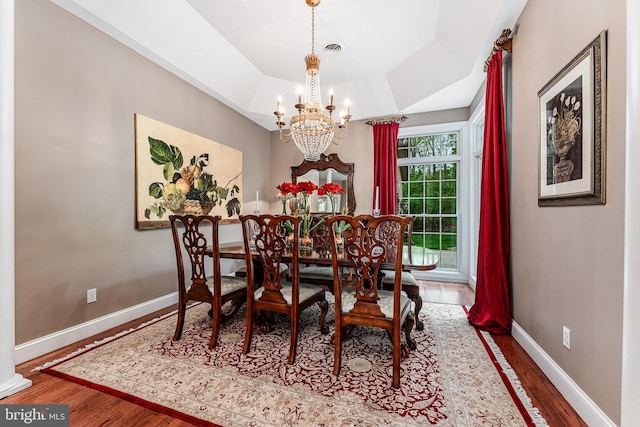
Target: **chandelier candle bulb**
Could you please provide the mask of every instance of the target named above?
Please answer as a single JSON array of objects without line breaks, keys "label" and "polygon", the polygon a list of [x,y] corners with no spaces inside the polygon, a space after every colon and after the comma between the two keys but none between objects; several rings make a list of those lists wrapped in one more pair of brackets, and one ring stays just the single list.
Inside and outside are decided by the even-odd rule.
[{"label": "chandelier candle bulb", "polygon": [[333,105],[334,99],[334,94],[333,89],[330,89],[329,93],[330,99],[329,105]]}]

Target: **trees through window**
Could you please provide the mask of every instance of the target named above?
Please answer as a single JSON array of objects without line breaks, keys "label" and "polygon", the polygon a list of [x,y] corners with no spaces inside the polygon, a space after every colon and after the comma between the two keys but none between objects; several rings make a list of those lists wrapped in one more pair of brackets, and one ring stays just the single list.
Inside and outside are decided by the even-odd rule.
[{"label": "trees through window", "polygon": [[458,270],[458,253],[459,241],[458,226],[460,219],[459,198],[460,140],[460,133],[456,131],[411,136],[399,138],[398,145],[399,186],[398,191],[400,214],[414,215],[412,244],[425,247],[438,252],[440,259],[440,268]]}]

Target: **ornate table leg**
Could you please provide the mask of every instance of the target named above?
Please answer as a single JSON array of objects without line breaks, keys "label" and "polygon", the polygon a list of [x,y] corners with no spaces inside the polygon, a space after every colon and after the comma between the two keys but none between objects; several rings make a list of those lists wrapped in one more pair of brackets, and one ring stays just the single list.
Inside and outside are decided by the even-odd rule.
[{"label": "ornate table leg", "polygon": [[415,319],[416,329],[420,331],[424,330],[424,323],[420,320],[419,315],[423,305],[423,301],[419,293],[419,287],[411,285],[404,285],[403,289],[407,294],[408,298],[415,303],[415,309],[414,311],[415,315]]}]

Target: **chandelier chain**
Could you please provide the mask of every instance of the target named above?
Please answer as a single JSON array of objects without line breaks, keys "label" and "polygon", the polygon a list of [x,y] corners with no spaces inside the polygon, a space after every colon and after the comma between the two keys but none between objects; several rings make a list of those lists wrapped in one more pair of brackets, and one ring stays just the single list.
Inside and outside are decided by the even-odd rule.
[{"label": "chandelier chain", "polygon": [[311,53],[314,54],[315,52],[315,7],[312,7],[312,23],[311,30],[312,36]]}]

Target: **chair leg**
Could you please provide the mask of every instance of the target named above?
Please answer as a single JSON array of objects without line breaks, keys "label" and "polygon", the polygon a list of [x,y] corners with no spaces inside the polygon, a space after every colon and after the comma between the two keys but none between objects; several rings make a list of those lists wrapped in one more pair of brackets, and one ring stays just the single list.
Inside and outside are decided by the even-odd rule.
[{"label": "chair leg", "polygon": [[179,340],[181,336],[184,324],[185,315],[186,307],[186,301],[179,301],[178,306],[178,316],[176,328],[173,339],[175,341]]},{"label": "chair leg", "polygon": [[336,323],[332,340],[334,344],[334,369],[333,373],[336,377],[339,375],[341,368],[341,355],[342,333],[342,327],[341,323],[337,317],[336,319]]},{"label": "chair leg", "polygon": [[414,326],[415,320],[414,312],[410,312],[407,316],[405,323],[405,335],[408,346],[410,350],[414,350],[417,348],[417,344],[415,340],[411,336],[411,332]]},{"label": "chair leg", "polygon": [[329,305],[327,301],[323,300],[317,303],[321,309],[320,322],[320,328],[321,334],[326,335],[329,333],[329,328],[325,323],[325,319],[328,311]]},{"label": "chair leg", "polygon": [[292,314],[291,321],[291,338],[289,354],[288,359],[288,364],[293,364],[295,360],[297,344],[298,332],[298,318],[297,314]]},{"label": "chair leg", "polygon": [[424,325],[422,321],[419,316],[419,314],[421,310],[423,305],[423,301],[421,296],[419,294],[413,301],[415,304],[415,315],[416,329],[420,331],[424,330]]},{"label": "chair leg", "polygon": [[231,306],[232,304],[232,309],[230,313],[226,315],[222,314],[222,322],[224,322],[228,319],[232,317],[233,317],[246,301],[246,297],[240,297],[233,300],[232,299]]},{"label": "chair leg", "polygon": [[220,309],[216,309],[213,313],[212,326],[212,333],[210,342],[209,349],[216,347],[222,318]]},{"label": "chair leg", "polygon": [[400,388],[400,367],[402,348],[400,337],[400,331],[396,329],[393,334],[393,355],[392,368],[393,372],[392,387],[395,388]]},{"label": "chair leg", "polygon": [[245,338],[242,353],[247,354],[249,350],[251,343],[253,329],[254,319],[254,311],[252,303],[247,303],[247,312],[246,327]]}]

